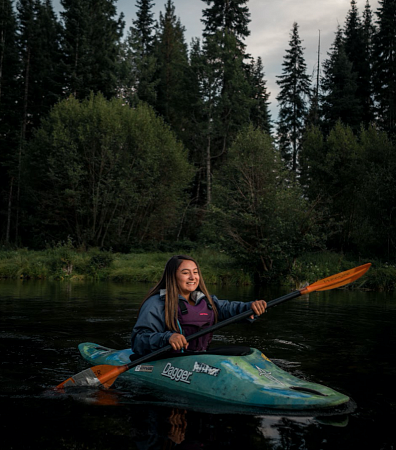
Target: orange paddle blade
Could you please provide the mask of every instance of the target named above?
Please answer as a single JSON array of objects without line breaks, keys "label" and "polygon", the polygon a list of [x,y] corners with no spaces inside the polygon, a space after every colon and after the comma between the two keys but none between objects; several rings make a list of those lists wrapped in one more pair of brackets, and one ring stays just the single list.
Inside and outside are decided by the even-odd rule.
[{"label": "orange paddle blade", "polygon": [[370,267],[372,263],[368,263],[349,270],[331,276],[318,281],[300,290],[301,295],[307,294],[311,292],[318,291],[322,291],[332,289],[343,286],[352,282],[356,280],[366,273]]},{"label": "orange paddle blade", "polygon": [[94,367],[87,369],[69,378],[57,386],[57,389],[61,389],[65,387],[72,386],[87,386],[96,387],[103,386],[109,388],[120,374],[129,369],[127,365],[120,366],[104,365],[99,365]]}]

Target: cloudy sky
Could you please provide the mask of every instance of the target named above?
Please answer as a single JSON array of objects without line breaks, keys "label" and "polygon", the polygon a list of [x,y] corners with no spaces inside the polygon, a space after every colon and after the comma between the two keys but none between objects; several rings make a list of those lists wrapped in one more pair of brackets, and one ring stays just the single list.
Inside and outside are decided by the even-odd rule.
[{"label": "cloudy sky", "polygon": [[[289,45],[290,33],[294,22],[298,22],[300,38],[303,40],[304,54],[309,75],[316,73],[319,30],[321,38],[321,47],[320,58],[323,63],[334,40],[338,24],[344,25],[347,13],[350,8],[350,0],[249,0],[247,5],[251,14],[249,27],[251,34],[246,41],[248,53],[255,57],[261,56],[264,65],[265,77],[270,96],[272,119],[275,120],[277,115],[277,105],[276,96],[278,92],[278,87],[276,83],[276,76],[281,74],[283,57]],[[208,6],[201,0],[173,0],[175,7],[175,12],[186,29],[185,37],[188,45],[193,37],[202,37],[202,10]],[[124,12],[127,30],[132,24],[132,20],[136,18],[136,0],[118,0],[117,9],[119,13]],[[166,0],[155,0],[155,4],[152,11],[156,20],[160,12],[165,10]],[[364,11],[366,0],[357,0],[357,6],[361,16]],[[373,13],[378,9],[378,0],[369,0]],[[59,0],[54,0],[54,8],[59,11]]]}]

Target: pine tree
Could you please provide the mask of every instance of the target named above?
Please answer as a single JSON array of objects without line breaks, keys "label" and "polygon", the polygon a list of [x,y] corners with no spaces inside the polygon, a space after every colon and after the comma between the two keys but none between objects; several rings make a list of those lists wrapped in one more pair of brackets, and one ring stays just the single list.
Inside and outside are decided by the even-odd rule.
[{"label": "pine tree", "polygon": [[346,125],[348,125],[356,132],[360,129],[361,106],[359,100],[356,94],[357,90],[356,73],[353,72],[351,63],[346,55],[341,28],[338,27],[335,40],[328,54],[329,58],[324,62],[323,66],[322,91],[323,89],[322,99],[323,129],[326,135],[335,125],[339,121]]},{"label": "pine tree", "polygon": [[121,66],[124,73],[118,87],[121,96],[128,99],[131,104],[136,104],[140,101],[144,101],[154,106],[156,102],[156,87],[159,81],[155,79],[156,64],[157,60],[154,54],[154,31],[155,25],[151,9],[153,5],[152,0],[138,0],[136,4],[137,9],[136,18],[129,30],[127,39],[121,48],[123,52]]},{"label": "pine tree", "polygon": [[137,11],[136,15],[137,19],[133,20],[133,29],[136,30],[136,34],[139,38],[141,46],[142,56],[147,55],[151,53],[153,49],[153,44],[154,38],[153,34],[155,26],[155,22],[153,18],[153,14],[151,10],[154,5],[153,0],[137,0],[136,5]]},{"label": "pine tree", "polygon": [[60,0],[64,10],[61,14],[64,25],[63,50],[64,54],[64,70],[66,77],[66,91],[78,98],[84,98],[88,96],[90,91],[101,92],[108,98],[112,97],[115,93],[117,88],[118,68],[120,48],[120,41],[124,25],[122,13],[117,20],[116,13],[115,0]]},{"label": "pine tree", "polygon": [[252,89],[252,94],[251,94],[253,101],[250,114],[250,121],[256,129],[258,128],[270,134],[271,130],[271,115],[269,109],[269,98],[270,94],[267,90],[266,81],[264,78],[264,69],[261,57],[257,57],[257,62],[253,60],[250,66],[249,77],[249,83]]},{"label": "pine tree", "polygon": [[393,135],[396,131],[396,0],[380,0],[377,15],[377,31],[374,37],[373,62],[374,82],[374,93],[377,106],[377,119],[380,125],[384,130]]},{"label": "pine tree", "polygon": [[48,112],[51,107],[59,98],[63,86],[61,82],[59,69],[60,53],[59,45],[60,35],[60,27],[55,15],[50,1],[43,3],[39,0],[20,0],[17,5],[19,26],[18,31],[18,40],[19,56],[21,64],[21,72],[19,78],[19,115],[20,129],[17,160],[17,171],[15,187],[15,239],[19,238],[20,209],[22,196],[22,184],[21,180],[23,159],[25,155],[25,146],[31,135],[33,129],[39,125],[41,120]]},{"label": "pine tree", "polygon": [[0,146],[1,150],[0,155],[0,211],[2,225],[0,229],[0,235],[3,241],[7,243],[10,241],[11,223],[11,214],[12,202],[15,190],[15,180],[17,164],[17,159],[16,159],[19,140],[19,123],[20,117],[16,108],[18,101],[18,86],[17,81],[19,77],[20,70],[17,41],[17,22],[16,17],[11,0],[2,0],[0,3]]},{"label": "pine tree", "polygon": [[155,48],[155,53],[157,64],[157,69],[155,78],[159,80],[157,87],[156,109],[159,112],[178,134],[183,127],[184,117],[188,106],[184,100],[185,91],[186,75],[188,68],[188,57],[187,46],[184,39],[185,28],[182,25],[179,18],[175,14],[175,7],[172,0],[168,0],[165,6],[165,12],[160,14],[158,28],[156,35]]},{"label": "pine tree", "polygon": [[247,0],[203,0],[209,7],[203,11],[204,37],[203,49],[207,63],[207,74],[206,89],[210,94],[203,93],[208,103],[207,129],[206,133],[207,141],[205,159],[207,186],[207,204],[211,203],[211,180],[213,164],[223,161],[226,157],[228,149],[241,127],[249,122],[251,109],[253,104],[252,91],[248,79],[248,70],[244,61],[249,56],[245,54],[244,40],[250,33],[248,28],[250,14],[246,5]]},{"label": "pine tree", "polygon": [[220,29],[223,34],[229,33],[234,35],[236,39],[238,47],[243,51],[246,46],[243,40],[251,34],[248,28],[250,20],[250,15],[247,5],[248,0],[203,0],[208,6],[212,4],[213,5],[203,11],[203,17],[202,21],[205,26],[203,35],[204,37],[216,34]]},{"label": "pine tree", "polygon": [[282,74],[277,82],[280,87],[280,91],[277,97],[279,104],[278,137],[281,153],[286,162],[290,163],[292,171],[296,172],[298,163],[298,153],[307,115],[307,100],[310,94],[310,78],[306,73],[306,65],[298,31],[298,24],[294,22],[289,44],[289,48],[286,52],[282,66],[283,68]]},{"label": "pine tree", "polygon": [[371,77],[370,54],[370,49],[367,33],[370,27],[369,18],[369,5],[366,4],[365,17],[365,22],[363,25],[359,16],[356,1],[351,0],[351,8],[348,14],[346,21],[343,40],[345,52],[348,59],[352,65],[352,71],[356,76],[356,95],[359,105],[360,117],[356,117],[356,121],[367,127],[373,118],[373,107],[371,97]]}]

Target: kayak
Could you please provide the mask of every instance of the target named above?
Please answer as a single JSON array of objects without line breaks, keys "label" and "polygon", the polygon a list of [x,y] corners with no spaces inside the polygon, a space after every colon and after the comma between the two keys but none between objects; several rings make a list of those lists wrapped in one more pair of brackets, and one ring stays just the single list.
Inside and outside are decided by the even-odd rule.
[{"label": "kayak", "polygon": [[[182,394],[196,399],[237,406],[259,408],[274,410],[322,410],[346,404],[350,399],[345,395],[325,386],[300,379],[278,367],[258,349],[248,349],[247,354],[233,355],[203,353],[183,355],[169,353],[166,358],[138,365],[120,375],[118,379],[130,382],[142,382],[145,386],[154,388],[171,395]],[[120,366],[130,363],[130,356],[134,354],[130,349],[116,350],[93,343],[86,342],[79,345],[79,350],[83,358],[93,365],[109,365]]]}]

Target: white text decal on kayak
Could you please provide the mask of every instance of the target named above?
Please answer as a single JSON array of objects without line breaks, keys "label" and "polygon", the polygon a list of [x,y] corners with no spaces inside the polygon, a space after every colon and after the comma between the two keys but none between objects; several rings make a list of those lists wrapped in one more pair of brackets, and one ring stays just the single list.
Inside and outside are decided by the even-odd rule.
[{"label": "white text decal on kayak", "polygon": [[153,366],[147,365],[139,365],[135,367],[135,371],[138,372],[144,372],[149,373],[153,372]]},{"label": "white text decal on kayak", "polygon": [[204,363],[198,362],[194,362],[193,372],[202,373],[217,377],[219,374],[221,369],[214,367]]},{"label": "white text decal on kayak", "polygon": [[175,367],[172,366],[171,363],[167,363],[162,372],[161,375],[165,376],[173,380],[183,382],[189,384],[190,384],[190,382],[189,378],[192,374],[192,372]]}]

